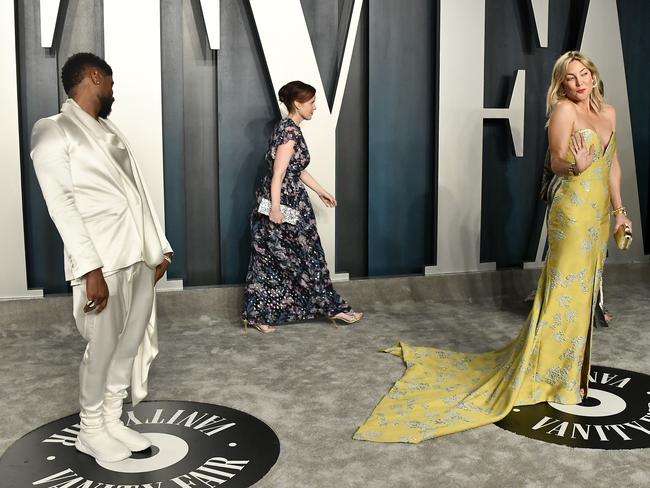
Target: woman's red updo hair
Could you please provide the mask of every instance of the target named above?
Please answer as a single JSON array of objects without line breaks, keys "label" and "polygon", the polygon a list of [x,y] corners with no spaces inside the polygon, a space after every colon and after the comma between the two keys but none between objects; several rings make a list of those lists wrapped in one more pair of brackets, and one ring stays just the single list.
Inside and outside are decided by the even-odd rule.
[{"label": "woman's red updo hair", "polygon": [[281,87],[278,93],[279,101],[283,103],[291,113],[295,111],[294,103],[297,102],[303,103],[308,101],[314,97],[316,93],[315,87],[297,80],[288,83]]}]

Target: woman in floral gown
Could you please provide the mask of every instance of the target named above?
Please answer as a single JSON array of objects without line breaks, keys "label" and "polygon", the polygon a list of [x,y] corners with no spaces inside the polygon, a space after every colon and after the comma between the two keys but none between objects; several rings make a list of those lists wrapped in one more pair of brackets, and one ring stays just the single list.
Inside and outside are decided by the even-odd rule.
[{"label": "woman in floral gown", "polygon": [[355,439],[379,442],[418,442],[495,422],[506,416],[514,406],[550,401],[563,404],[579,404],[587,393],[593,320],[610,231],[610,212],[615,216],[614,231],[623,224],[632,227],[622,204],[620,188],[621,168],[617,157],[614,108],[605,103],[598,87],[599,73],[593,62],[579,52],[571,51],[556,60],[547,97],[547,109],[550,117],[548,130],[552,169],[557,179],[548,215],[548,233],[549,249],[531,312],[515,340],[498,351],[474,354],[447,351],[429,347],[415,347],[402,343],[387,351],[403,359],[407,367],[405,374],[379,403],[369,418],[354,435]]},{"label": "woman in floral gown", "polygon": [[[279,99],[287,108],[290,113],[275,126],[265,157],[268,170],[256,193],[257,203],[251,214],[251,255],[247,274],[242,318],[245,323],[264,333],[273,331],[275,326],[289,322],[305,320],[323,316],[349,324],[361,320],[362,314],[354,312],[333,288],[317,229],[315,215],[305,185],[312,189],[328,208],[336,207],[336,199],[319,185],[306,170],[310,160],[309,152],[300,128],[301,122],[311,119],[315,108],[315,88],[299,81],[292,81],[279,90]],[[289,207],[300,213],[297,223],[291,224],[284,221],[280,205]],[[257,211],[262,199],[270,200],[271,208],[268,216]]]}]

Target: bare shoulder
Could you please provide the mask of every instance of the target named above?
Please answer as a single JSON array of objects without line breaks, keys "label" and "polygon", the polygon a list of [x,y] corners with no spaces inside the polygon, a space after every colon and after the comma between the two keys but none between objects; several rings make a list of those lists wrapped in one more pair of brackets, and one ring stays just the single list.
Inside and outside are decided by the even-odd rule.
[{"label": "bare shoulder", "polygon": [[566,100],[562,100],[557,103],[552,112],[550,116],[550,122],[571,123],[575,121],[577,114],[575,104],[570,101]]},{"label": "bare shoulder", "polygon": [[556,114],[562,118],[567,117],[575,117],[577,113],[576,106],[574,103],[565,99],[558,102],[553,111],[553,114]]},{"label": "bare shoulder", "polygon": [[552,132],[554,128],[560,129],[563,133],[572,129],[575,124],[577,117],[577,113],[575,104],[567,100],[563,100],[558,102],[550,115],[549,122],[549,128]]}]

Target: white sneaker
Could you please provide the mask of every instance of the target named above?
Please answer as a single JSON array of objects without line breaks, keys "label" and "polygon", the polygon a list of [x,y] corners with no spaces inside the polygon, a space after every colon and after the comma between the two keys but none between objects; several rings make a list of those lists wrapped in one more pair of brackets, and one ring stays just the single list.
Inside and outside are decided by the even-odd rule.
[{"label": "white sneaker", "polygon": [[132,453],[124,444],[111,436],[106,430],[103,429],[96,432],[90,432],[80,431],[75,442],[76,449],[95,458],[96,460],[104,462],[118,462],[130,457]]},{"label": "white sneaker", "polygon": [[127,447],[131,452],[139,452],[148,449],[151,445],[151,441],[145,436],[134,430],[127,427],[120,421],[106,422],[105,427],[108,433]]}]

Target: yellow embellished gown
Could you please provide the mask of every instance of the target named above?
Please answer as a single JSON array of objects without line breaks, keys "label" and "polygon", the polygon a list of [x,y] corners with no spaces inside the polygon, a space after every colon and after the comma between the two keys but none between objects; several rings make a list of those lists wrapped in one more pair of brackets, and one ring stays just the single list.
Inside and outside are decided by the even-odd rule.
[{"label": "yellow embellished gown", "polygon": [[[580,175],[561,177],[548,213],[548,238],[549,248],[532,309],[518,336],[510,343],[498,351],[474,354],[454,352],[427,347],[415,347],[402,343],[386,351],[403,358],[407,368],[403,376],[380,402],[367,420],[354,435],[354,439],[379,442],[405,442],[414,443],[496,422],[506,416],[514,406],[550,401],[565,404],[581,403],[580,388],[586,387],[588,379],[592,322],[605,258],[610,225],[609,172],[616,145],[616,138],[613,132],[609,142],[601,141],[599,135],[590,129],[581,129],[587,148],[593,144],[595,153],[592,165]],[[574,162],[570,152],[565,159]]]}]

